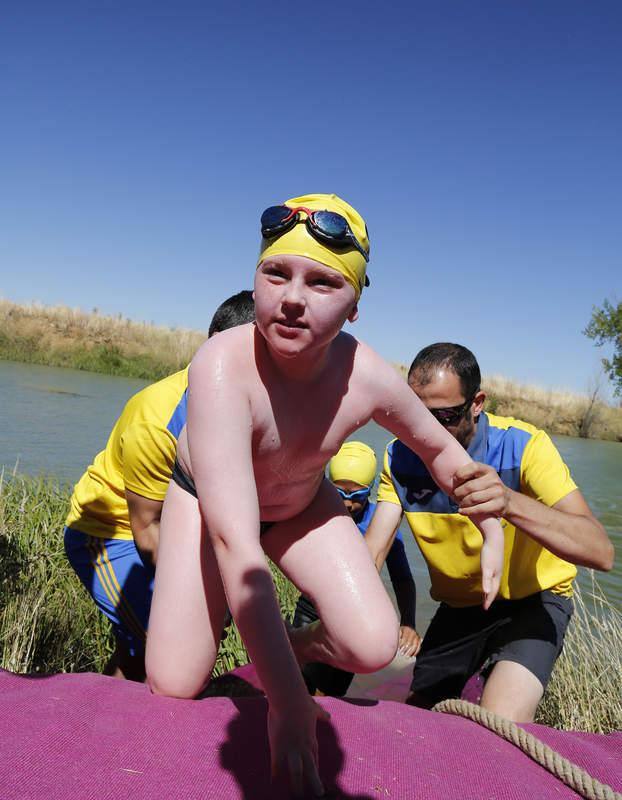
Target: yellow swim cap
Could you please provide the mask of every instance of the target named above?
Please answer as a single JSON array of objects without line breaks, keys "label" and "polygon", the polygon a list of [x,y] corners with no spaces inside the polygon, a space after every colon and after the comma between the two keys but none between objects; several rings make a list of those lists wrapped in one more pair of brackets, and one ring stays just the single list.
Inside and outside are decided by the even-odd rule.
[{"label": "yellow swim cap", "polygon": [[[276,255],[298,255],[310,258],[341,273],[354,288],[357,301],[365,284],[366,262],[362,254],[354,248],[343,250],[331,249],[329,245],[319,241],[311,235],[304,224],[296,224],[288,231],[272,239],[262,239],[260,252],[257,266],[268,257]],[[369,244],[365,222],[355,209],[335,194],[311,194],[286,200],[284,204],[292,208],[303,206],[313,211],[324,210],[335,212],[343,216],[347,221],[355,237],[365,250],[369,253]]]},{"label": "yellow swim cap", "polygon": [[377,464],[376,457],[373,450],[366,444],[356,441],[351,441],[343,444],[339,451],[329,462],[329,476],[331,481],[344,480],[351,481],[363,486],[369,486],[376,478]]}]

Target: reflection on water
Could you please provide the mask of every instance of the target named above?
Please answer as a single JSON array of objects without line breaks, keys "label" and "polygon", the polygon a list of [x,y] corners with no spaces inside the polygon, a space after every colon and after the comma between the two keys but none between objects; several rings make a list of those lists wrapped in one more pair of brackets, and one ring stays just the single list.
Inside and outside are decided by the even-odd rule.
[{"label": "reflection on water", "polygon": [[[98,451],[104,447],[113,424],[129,397],[146,385],[146,381],[106,376],[92,373],[0,361],[0,407],[2,411],[0,430],[0,465],[11,471],[17,463],[19,471],[31,474],[50,473],[67,482],[75,482]],[[620,495],[622,472],[622,444],[554,436],[556,444],[594,512],[605,526],[617,550],[616,564],[611,574],[598,574],[598,580],[610,601],[622,608],[622,506]],[[418,624],[421,630],[426,626],[436,605],[430,598],[427,569],[407,527],[403,524],[404,539],[417,585],[418,595]],[[371,422],[352,437],[365,441],[373,447],[381,464],[385,446],[393,436]],[[580,578],[582,585],[589,589],[590,579],[584,573]]]}]

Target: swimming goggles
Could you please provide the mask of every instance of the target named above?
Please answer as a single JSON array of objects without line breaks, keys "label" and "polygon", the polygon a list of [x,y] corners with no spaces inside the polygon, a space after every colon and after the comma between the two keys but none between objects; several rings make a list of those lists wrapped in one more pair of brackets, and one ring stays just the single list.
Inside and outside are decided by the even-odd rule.
[{"label": "swimming goggles", "polygon": [[474,399],[474,396],[457,406],[442,408],[432,408],[428,409],[438,422],[445,427],[455,425],[464,417],[465,417]]},{"label": "swimming goggles", "polygon": [[314,210],[301,206],[293,208],[283,205],[268,207],[261,216],[261,233],[264,238],[269,239],[278,237],[302,221],[300,212],[305,212],[306,216],[304,221],[309,232],[315,239],[334,248],[344,248],[352,246],[364,257],[365,261],[369,262],[369,252],[365,250],[356,238],[344,216],[335,212],[324,210]]},{"label": "swimming goggles", "polygon": [[363,502],[369,497],[371,490],[371,486],[367,487],[351,492],[347,492],[343,489],[336,486],[337,491],[344,500],[349,500],[355,502]]}]

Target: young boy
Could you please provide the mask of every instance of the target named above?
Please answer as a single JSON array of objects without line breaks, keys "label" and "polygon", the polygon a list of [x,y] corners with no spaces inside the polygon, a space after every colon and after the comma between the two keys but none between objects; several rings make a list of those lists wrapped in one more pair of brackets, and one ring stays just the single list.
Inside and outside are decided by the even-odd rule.
[{"label": "young boy", "polygon": [[[328,475],[361,534],[365,535],[374,513],[377,504],[370,501],[370,496],[377,474],[377,459],[371,447],[361,441],[347,441],[330,461],[328,467]],[[416,656],[420,640],[415,628],[416,590],[401,534],[399,530],[387,554],[386,563],[400,615],[400,629],[399,650],[405,655]],[[353,674],[322,663],[309,663],[302,666],[303,677],[310,694],[319,694],[340,697],[345,695],[353,679]],[[311,599],[302,593],[297,603],[293,621],[295,629],[314,622],[319,618]]]},{"label": "young boy", "polygon": [[[268,729],[273,774],[288,774],[294,793],[301,795],[305,782],[316,796],[324,793],[317,767],[316,720],[324,713],[307,693],[297,662],[322,661],[353,672],[373,672],[390,662],[396,652],[399,624],[364,541],[334,488],[324,476],[324,467],[350,434],[373,418],[420,455],[441,487],[451,493],[453,474],[470,459],[460,445],[438,424],[393,368],[367,347],[340,330],[346,320],[356,321],[369,248],[365,223],[358,213],[336,195],[307,195],[267,209],[262,216],[262,245],[255,277],[256,323],[227,331],[203,344],[190,366],[187,426],[178,439],[177,462],[163,508],[159,554],[146,655],[148,678],[153,692],[187,698],[196,696],[208,681],[217,653],[227,601],[269,700]],[[291,645],[279,611],[265,551],[301,591],[312,598],[322,620],[293,633]],[[499,521],[486,516],[478,522],[486,538],[482,551],[482,580],[486,605],[494,599],[502,566],[503,540]]]}]

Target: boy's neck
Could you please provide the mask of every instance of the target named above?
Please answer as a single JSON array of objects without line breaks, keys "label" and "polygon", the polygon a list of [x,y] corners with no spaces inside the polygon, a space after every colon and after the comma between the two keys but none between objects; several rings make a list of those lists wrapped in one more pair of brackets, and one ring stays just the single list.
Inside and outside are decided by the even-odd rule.
[{"label": "boy's neck", "polygon": [[310,383],[317,379],[325,370],[330,357],[330,353],[334,340],[318,349],[313,350],[300,355],[284,358],[270,348],[264,339],[263,346],[264,352],[275,369],[286,379],[299,383]]},{"label": "boy's neck", "polygon": [[317,379],[324,371],[329,358],[330,344],[323,349],[321,353],[311,353],[304,356],[288,358],[283,358],[273,353],[267,348],[269,357],[276,369],[287,379],[300,383],[311,383]]}]

